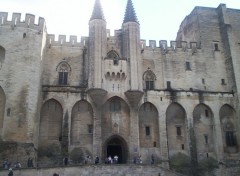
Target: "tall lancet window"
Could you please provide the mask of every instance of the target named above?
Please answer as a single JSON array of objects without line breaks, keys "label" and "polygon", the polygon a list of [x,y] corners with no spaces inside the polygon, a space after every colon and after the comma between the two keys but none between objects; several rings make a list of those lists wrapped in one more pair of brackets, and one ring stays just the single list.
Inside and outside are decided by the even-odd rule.
[{"label": "tall lancet window", "polygon": [[63,62],[58,65],[58,70],[57,68],[58,72],[58,84],[61,85],[68,85],[68,81],[69,73],[71,70],[69,65],[67,64],[69,63]]},{"label": "tall lancet window", "polygon": [[145,86],[145,89],[148,90],[154,90],[155,88],[155,84],[156,76],[150,69],[149,67],[148,70],[144,72],[143,77],[144,82]]}]

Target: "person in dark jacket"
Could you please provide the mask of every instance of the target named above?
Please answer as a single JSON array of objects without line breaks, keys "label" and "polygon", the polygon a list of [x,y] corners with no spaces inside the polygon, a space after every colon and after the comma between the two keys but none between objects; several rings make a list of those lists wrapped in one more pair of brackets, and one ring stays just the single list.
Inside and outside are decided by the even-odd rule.
[{"label": "person in dark jacket", "polygon": [[8,176],[13,176],[13,172],[11,167],[9,170]]}]

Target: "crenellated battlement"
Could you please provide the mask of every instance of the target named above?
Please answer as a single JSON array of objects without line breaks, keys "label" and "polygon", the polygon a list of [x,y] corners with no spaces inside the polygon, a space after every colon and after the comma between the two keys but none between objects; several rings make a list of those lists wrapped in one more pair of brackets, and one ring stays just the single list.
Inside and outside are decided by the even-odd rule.
[{"label": "crenellated battlement", "polygon": [[78,42],[78,40],[77,36],[73,35],[70,35],[70,36],[67,41],[67,36],[65,35],[59,35],[57,39],[54,34],[48,34],[47,37],[47,43],[48,47],[55,46],[60,46],[77,47],[87,47],[88,43],[88,37],[82,36],[80,42]]},{"label": "crenellated battlement", "polygon": [[8,17],[9,13],[5,12],[0,12],[0,26],[10,26],[13,30],[16,27],[21,27],[33,29],[38,31],[42,31],[45,26],[45,19],[41,17],[39,17],[38,22],[39,23],[35,24],[35,15],[30,14],[26,14],[25,17],[25,18],[22,22],[21,19],[21,13],[13,13],[12,16],[12,20],[10,21],[8,21]]},{"label": "crenellated battlement", "polygon": [[141,40],[141,48],[143,52],[146,48],[146,50],[150,50],[160,49],[162,51],[175,51],[179,50],[179,49],[183,51],[191,50],[196,53],[197,49],[201,49],[201,46],[199,42],[195,42],[179,41],[170,41],[170,45],[169,46],[167,40],[160,40],[159,42],[159,46],[157,46],[157,44],[156,40],[149,40],[149,46],[147,46],[146,41],[147,40]]}]

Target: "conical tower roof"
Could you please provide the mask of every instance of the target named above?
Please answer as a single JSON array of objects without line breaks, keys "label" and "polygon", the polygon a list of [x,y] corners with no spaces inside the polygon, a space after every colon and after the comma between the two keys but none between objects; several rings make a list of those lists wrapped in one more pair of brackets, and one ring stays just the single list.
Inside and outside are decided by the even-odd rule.
[{"label": "conical tower roof", "polygon": [[105,20],[105,19],[102,8],[100,1],[101,0],[96,0],[95,3],[91,18],[90,17],[90,21],[96,19],[100,19]]},{"label": "conical tower roof", "polygon": [[123,23],[130,22],[135,22],[139,23],[136,15],[135,10],[133,6],[132,0],[128,0],[126,9],[125,14],[124,20]]}]

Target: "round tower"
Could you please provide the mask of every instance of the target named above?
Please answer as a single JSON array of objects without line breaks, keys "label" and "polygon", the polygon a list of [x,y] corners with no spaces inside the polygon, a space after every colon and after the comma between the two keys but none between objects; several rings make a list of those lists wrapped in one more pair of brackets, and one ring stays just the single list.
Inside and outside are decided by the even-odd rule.
[{"label": "round tower", "polygon": [[89,41],[88,46],[89,52],[89,78],[88,82],[89,88],[102,88],[102,60],[106,54],[107,48],[107,36],[106,23],[102,9],[101,5],[100,0],[96,0],[95,3],[92,15],[89,22]]},{"label": "round tower", "polygon": [[138,90],[142,91],[142,82],[141,78],[142,72],[141,66],[142,67],[140,54],[141,50],[140,45],[140,25],[137,18],[134,7],[133,6],[132,0],[128,0],[124,19],[122,26],[123,36],[123,47],[122,45],[123,51],[123,56],[127,59],[129,64],[128,67],[128,71],[130,76],[129,79],[130,86],[130,90]]}]

